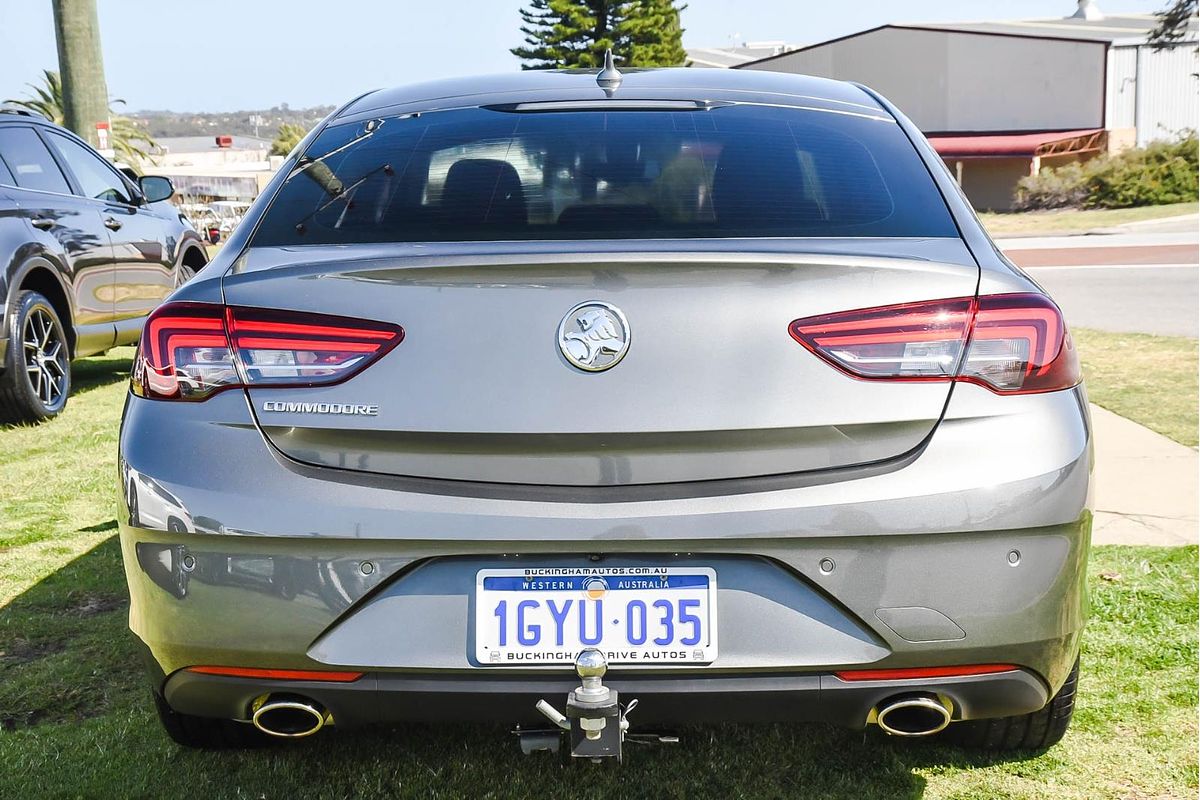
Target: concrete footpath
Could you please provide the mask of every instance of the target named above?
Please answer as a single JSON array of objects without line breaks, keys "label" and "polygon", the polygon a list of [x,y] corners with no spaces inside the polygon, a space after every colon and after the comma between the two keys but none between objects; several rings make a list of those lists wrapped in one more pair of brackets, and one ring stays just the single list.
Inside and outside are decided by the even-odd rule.
[{"label": "concrete footpath", "polygon": [[[1069,325],[1113,331],[1196,337],[1200,329],[1197,315],[1200,242],[1200,216],[1192,214],[1096,229],[1082,234],[999,239],[997,243],[1014,262],[1023,266],[1060,303]],[[1197,543],[1200,538],[1200,453],[1127,419],[1092,404],[1095,447],[1095,505],[1094,544],[1183,545]]]},{"label": "concrete footpath", "polygon": [[1095,445],[1095,516],[1093,528],[1093,544],[1166,545],[1196,544],[1200,538],[1200,523],[1197,516],[1200,502],[1200,453],[1127,419],[1092,404],[1091,408]]}]

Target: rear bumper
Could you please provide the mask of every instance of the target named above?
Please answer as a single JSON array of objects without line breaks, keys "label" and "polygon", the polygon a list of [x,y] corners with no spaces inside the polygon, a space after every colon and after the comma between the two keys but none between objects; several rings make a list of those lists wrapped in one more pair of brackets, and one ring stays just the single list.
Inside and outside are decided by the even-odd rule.
[{"label": "rear bumper", "polygon": [[[532,711],[532,698],[564,696],[572,681],[562,668],[485,667],[472,661],[471,602],[476,568],[546,561],[616,560],[718,565],[721,650],[714,665],[634,674],[614,665],[610,682],[628,696],[652,699],[666,722],[691,720],[687,697],[699,693],[713,699],[702,719],[820,719],[860,726],[877,698],[868,684],[838,687],[834,670],[1004,663],[1022,667],[1020,683],[1040,686],[1036,693],[1012,690],[1006,677],[947,679],[985,688],[957,700],[971,717],[1019,713],[1045,701],[1065,680],[1075,660],[1087,610],[1086,565],[1090,541],[1091,440],[1083,390],[1001,398],[978,387],[959,385],[942,424],[922,451],[884,473],[773,489],[722,495],[602,502],[527,500],[417,491],[400,480],[297,465],[272,450],[255,428],[242,395],[229,391],[197,404],[129,400],[122,429],[120,534],[131,596],[130,626],[151,653],[156,688],[180,711],[245,719],[248,700],[278,686],[179,672],[192,664],[367,672],[355,686],[307,686],[345,724],[390,719],[448,718],[437,706],[462,707],[467,718],[517,721]],[[128,488],[141,475],[164,491],[138,492],[140,510],[130,509]],[[880,689],[897,694],[907,687],[890,681]]]},{"label": "rear bumper", "polygon": [[[936,693],[952,702],[954,721],[1028,713],[1042,708],[1049,700],[1045,682],[1026,670],[1018,670],[990,675],[905,681],[846,682],[830,674],[668,677],[619,677],[615,671],[605,683],[618,691],[624,700],[638,699],[635,725],[728,722],[775,722],[820,721],[851,728],[864,728],[871,710],[889,698],[915,691]],[[335,724],[348,727],[383,722],[491,722],[545,724],[533,706],[542,698],[558,705],[579,681],[561,677],[482,678],[475,676],[432,677],[370,674],[349,685],[291,681],[275,682],[213,676],[179,671],[166,682],[163,694],[172,708],[183,713],[246,720],[253,700],[270,693],[298,694],[321,703],[332,714]]]}]

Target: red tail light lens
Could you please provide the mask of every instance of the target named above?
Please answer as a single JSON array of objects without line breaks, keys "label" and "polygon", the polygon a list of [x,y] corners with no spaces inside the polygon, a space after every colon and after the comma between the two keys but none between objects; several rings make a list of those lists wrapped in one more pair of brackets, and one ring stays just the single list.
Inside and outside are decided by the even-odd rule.
[{"label": "red tail light lens", "polygon": [[305,387],[334,384],[348,379],[401,343],[404,333],[401,327],[385,323],[297,312],[191,303],[172,303],[159,307],[146,321],[131,377],[131,390],[138,396],[159,399],[200,401],[223,389],[241,386]]},{"label": "red tail light lens", "polygon": [[860,378],[898,380],[948,380],[956,374],[963,346],[969,332],[973,303],[973,298],[907,304],[831,314],[794,321],[790,327],[792,336],[815,354],[842,370]]},{"label": "red tail light lens", "polygon": [[985,295],[979,298],[967,354],[959,373],[959,380],[978,383],[1001,393],[1032,393],[1058,390],[1076,386],[1082,377],[1077,353],[1058,307],[1045,296],[1037,294]]},{"label": "red tail light lens", "polygon": [[304,313],[231,307],[227,311],[227,329],[240,367],[248,385],[316,386],[335,383],[348,379],[397,345],[403,338],[403,329],[392,324]]},{"label": "red tail light lens", "polygon": [[1051,391],[1075,386],[1081,378],[1078,359],[1059,310],[1048,298],[1038,294],[1021,293],[922,302],[837,313],[797,320],[790,324],[790,333],[798,342],[835,367],[855,377],[870,380],[905,381],[964,381],[977,383],[1001,394]]},{"label": "red tail light lens", "polygon": [[135,395],[159,399],[201,400],[223,388],[239,385],[236,368],[231,359],[222,306],[206,304],[177,303],[161,306],[151,314],[144,326],[131,374],[131,390]]}]

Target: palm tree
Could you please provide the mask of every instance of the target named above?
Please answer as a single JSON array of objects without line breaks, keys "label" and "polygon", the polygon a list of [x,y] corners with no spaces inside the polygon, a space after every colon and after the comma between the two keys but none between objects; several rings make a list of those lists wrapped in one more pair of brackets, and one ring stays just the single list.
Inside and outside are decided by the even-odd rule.
[{"label": "palm tree", "polygon": [[306,128],[298,124],[284,122],[280,126],[271,147],[270,155],[286,156],[296,147],[308,132]]},{"label": "palm tree", "polygon": [[[140,173],[140,162],[154,163],[150,153],[157,145],[147,131],[130,118],[114,113],[110,109],[111,127],[108,145],[113,149],[115,157]],[[44,69],[42,85],[28,84],[32,92],[32,97],[5,101],[7,104],[28,109],[59,125],[64,125],[64,109],[61,79],[58,72]],[[112,99],[110,105],[126,105],[124,100]]]}]

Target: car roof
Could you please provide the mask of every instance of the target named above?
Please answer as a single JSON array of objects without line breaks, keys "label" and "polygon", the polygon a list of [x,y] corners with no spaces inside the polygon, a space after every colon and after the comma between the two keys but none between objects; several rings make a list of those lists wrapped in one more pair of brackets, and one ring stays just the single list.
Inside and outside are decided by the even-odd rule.
[{"label": "car roof", "polygon": [[[91,150],[95,151],[96,148],[83,138],[70,129],[51,120],[36,112],[21,108],[16,108],[9,106],[0,106],[0,126],[7,124],[30,125],[52,130],[61,135],[71,139]],[[111,165],[119,170],[121,168],[117,164],[110,161]]]},{"label": "car roof", "polygon": [[36,112],[21,108],[16,108],[9,106],[2,106],[0,110],[0,124],[11,124],[34,125],[52,129],[79,140],[84,141],[79,136],[69,129],[60,125]]},{"label": "car roof", "polygon": [[534,70],[432,81],[370,92],[349,103],[331,121],[331,125],[365,118],[418,111],[522,102],[553,102],[605,100],[675,100],[753,102],[813,107],[878,115],[887,113],[873,97],[852,83],[809,76],[765,71],[690,68],[624,69],[619,87],[606,91],[597,84],[597,70]]},{"label": "car roof", "polygon": [[10,121],[27,123],[32,122],[37,123],[54,125],[50,121],[40,114],[25,108],[5,105],[7,106],[0,106],[0,122],[5,122]]}]

